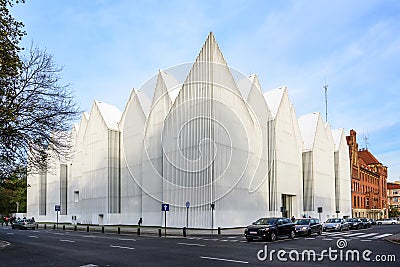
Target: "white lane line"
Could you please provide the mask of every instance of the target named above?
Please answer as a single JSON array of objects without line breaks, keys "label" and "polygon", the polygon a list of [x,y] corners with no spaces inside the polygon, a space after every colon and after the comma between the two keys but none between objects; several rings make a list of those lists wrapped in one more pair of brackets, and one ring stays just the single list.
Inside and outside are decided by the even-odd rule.
[{"label": "white lane line", "polygon": [[361,238],[368,237],[379,234],[380,233],[369,233],[371,234],[367,234],[359,236],[357,237]]},{"label": "white lane line", "polygon": [[8,235],[14,235],[14,233],[5,233]]},{"label": "white lane line", "polygon": [[247,241],[242,241],[244,240],[238,242],[244,243],[247,243]]},{"label": "white lane line", "polygon": [[63,236],[65,234],[59,233],[54,233],[54,235],[59,235]]},{"label": "white lane line", "polygon": [[391,234],[381,234],[383,235],[379,235],[371,238],[372,239],[377,239],[389,236],[393,235]]},{"label": "white lane line", "polygon": [[245,261],[235,260],[229,259],[217,258],[204,256],[200,256],[200,258],[205,259],[211,260],[224,261],[229,262],[240,263],[247,264],[250,262]]},{"label": "white lane line", "polygon": [[327,241],[332,241],[334,239],[326,238],[321,239]]},{"label": "white lane line", "polygon": [[31,232],[37,233],[40,231],[33,231]]},{"label": "white lane line", "polygon": [[29,238],[38,238],[38,236],[29,236]]},{"label": "white lane line", "polygon": [[229,239],[233,239],[238,238],[236,236],[232,236],[230,237],[226,237]]},{"label": "white lane line", "polygon": [[230,241],[228,240],[222,239],[224,240],[220,240],[220,241],[225,242]]},{"label": "white lane line", "polygon": [[88,264],[84,265],[79,266],[81,267],[98,267],[98,265],[92,264]]},{"label": "white lane line", "polygon": [[74,243],[76,241],[70,240],[62,239],[59,241],[64,242]]},{"label": "white lane line", "polygon": [[119,238],[119,240],[126,241],[136,241],[136,239],[123,238]]},{"label": "white lane line", "polygon": [[359,235],[363,235],[365,233],[351,233],[353,234],[349,234],[343,235],[346,237],[351,237]]},{"label": "white lane line", "polygon": [[86,235],[81,237],[90,238],[95,238],[95,236],[91,235]]},{"label": "white lane line", "polygon": [[240,240],[230,240],[230,242],[238,242]]},{"label": "white lane line", "polygon": [[110,247],[116,248],[127,249],[132,250],[136,248],[128,247],[120,246],[110,245]]},{"label": "white lane line", "polygon": [[362,242],[368,242],[373,241],[369,239],[367,240],[359,240]]},{"label": "white lane line", "polygon": [[201,244],[187,243],[177,243],[180,245],[194,246],[198,246],[203,247],[206,245]]}]

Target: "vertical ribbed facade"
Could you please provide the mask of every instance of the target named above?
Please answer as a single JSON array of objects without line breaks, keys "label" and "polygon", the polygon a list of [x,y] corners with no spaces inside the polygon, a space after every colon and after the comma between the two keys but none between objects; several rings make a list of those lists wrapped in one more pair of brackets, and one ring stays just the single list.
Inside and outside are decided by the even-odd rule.
[{"label": "vertical ribbed facade", "polygon": [[39,176],[39,199],[39,215],[46,215],[47,197],[47,173],[40,173]]},{"label": "vertical ribbed facade", "polygon": [[68,176],[68,171],[67,164],[60,164],[60,204],[61,206],[60,215],[67,215],[67,202],[68,184],[67,180]]}]

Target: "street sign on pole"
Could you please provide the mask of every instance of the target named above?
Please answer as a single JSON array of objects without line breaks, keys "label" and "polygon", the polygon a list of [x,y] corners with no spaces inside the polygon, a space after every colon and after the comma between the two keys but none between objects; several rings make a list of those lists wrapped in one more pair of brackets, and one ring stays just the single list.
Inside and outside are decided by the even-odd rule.
[{"label": "street sign on pole", "polygon": [[186,202],[187,214],[187,226],[186,227],[188,228],[189,212],[190,202],[188,201]]},{"label": "street sign on pole", "polygon": [[61,205],[55,205],[55,210],[57,213],[57,230],[58,228],[58,216],[59,212],[61,209]]},{"label": "street sign on pole", "polygon": [[166,235],[167,219],[167,211],[169,211],[169,204],[166,203],[162,203],[162,211],[166,212],[165,213],[165,217],[164,215],[165,219],[165,229],[164,233],[165,231],[165,237]]}]

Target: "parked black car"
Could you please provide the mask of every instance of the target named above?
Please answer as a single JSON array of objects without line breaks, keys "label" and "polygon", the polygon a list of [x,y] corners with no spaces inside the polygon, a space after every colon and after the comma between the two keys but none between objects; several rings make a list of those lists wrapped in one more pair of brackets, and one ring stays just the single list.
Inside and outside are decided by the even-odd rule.
[{"label": "parked black car", "polygon": [[322,233],[322,225],[319,221],[319,219],[313,218],[309,218],[305,219],[298,219],[294,222],[295,226],[295,230],[297,235],[310,235],[314,233],[316,233],[319,235],[323,234]]},{"label": "parked black car", "polygon": [[279,218],[273,217],[275,218],[261,218],[259,219],[251,225],[246,228],[244,234],[248,242],[254,239],[260,239],[274,241],[280,236],[287,236],[292,239],[295,237],[295,226],[289,218]]},{"label": "parked black car", "polygon": [[357,229],[357,230],[361,228],[364,228],[363,224],[361,220],[362,219],[354,218],[349,218],[348,220],[347,218],[348,225],[349,223],[349,228],[352,229]]},{"label": "parked black car", "polygon": [[363,227],[364,229],[366,228],[370,228],[372,224],[371,220],[367,218],[359,218],[362,222]]}]

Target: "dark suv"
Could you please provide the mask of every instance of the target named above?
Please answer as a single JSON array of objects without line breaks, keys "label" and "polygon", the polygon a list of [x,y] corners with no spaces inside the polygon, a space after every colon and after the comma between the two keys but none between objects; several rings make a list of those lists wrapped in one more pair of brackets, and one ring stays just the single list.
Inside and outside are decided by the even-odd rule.
[{"label": "dark suv", "polygon": [[275,218],[261,218],[252,224],[247,227],[244,234],[248,242],[254,239],[258,239],[274,241],[280,236],[287,236],[292,239],[295,237],[295,227],[291,220],[287,218],[279,218],[273,217]]}]

